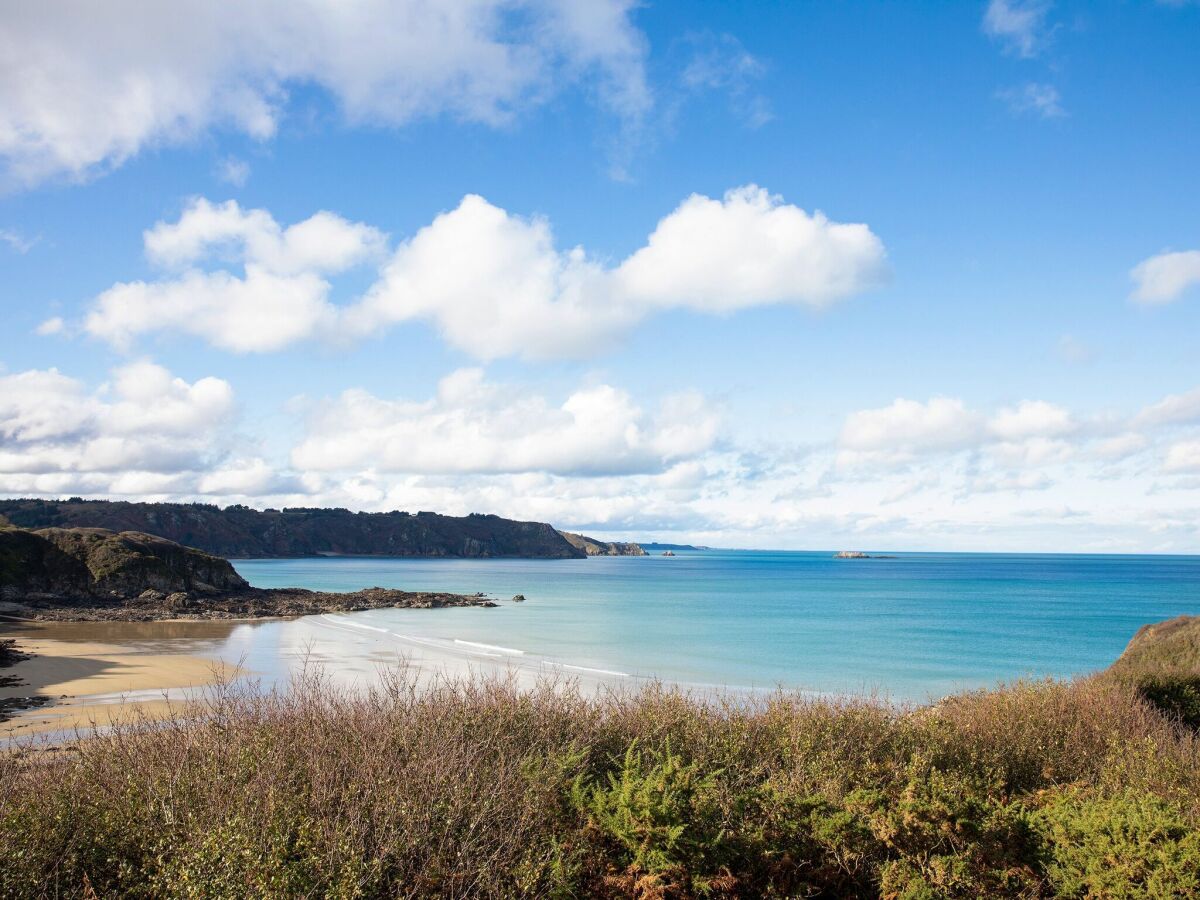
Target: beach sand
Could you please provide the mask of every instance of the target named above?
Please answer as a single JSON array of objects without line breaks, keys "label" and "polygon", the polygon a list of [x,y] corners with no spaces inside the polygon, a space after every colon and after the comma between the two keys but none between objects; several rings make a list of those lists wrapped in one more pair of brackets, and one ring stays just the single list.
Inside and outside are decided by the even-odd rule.
[{"label": "beach sand", "polygon": [[77,729],[87,730],[136,717],[160,717],[219,681],[248,680],[267,688],[282,684],[305,667],[324,672],[337,686],[352,689],[379,683],[382,672],[405,666],[421,685],[432,686],[447,679],[494,678],[512,679],[526,690],[547,679],[572,684],[585,693],[632,686],[634,680],[622,674],[552,662],[487,644],[414,637],[358,621],[355,616],[326,614],[287,619],[125,622],[0,622],[0,637],[15,638],[20,649],[35,656],[2,671],[26,682],[18,687],[0,688],[0,697],[43,696],[53,698],[50,705],[20,712],[0,725],[0,743],[39,734],[68,740]]},{"label": "beach sand", "polygon": [[0,699],[36,695],[54,698],[50,705],[22,712],[0,724],[0,740],[47,731],[66,731],[110,724],[119,718],[162,715],[171,703],[179,704],[190,690],[240,675],[238,668],[194,650],[224,638],[232,627],[225,623],[197,622],[115,623],[59,623],[19,622],[0,625],[0,636],[16,639],[21,650],[34,656],[3,671],[22,680],[23,685],[0,687]]}]

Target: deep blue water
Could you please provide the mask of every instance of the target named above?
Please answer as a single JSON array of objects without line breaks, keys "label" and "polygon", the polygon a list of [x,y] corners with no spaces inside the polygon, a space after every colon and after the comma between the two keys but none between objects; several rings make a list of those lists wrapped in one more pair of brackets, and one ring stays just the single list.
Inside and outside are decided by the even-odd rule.
[{"label": "deep blue water", "polygon": [[348,558],[235,561],[238,571],[255,586],[298,586],[332,591],[374,586],[486,593],[504,599],[523,592],[528,602],[491,609],[381,610],[352,614],[356,622],[408,636],[499,645],[549,660],[694,684],[746,688],[783,687],[836,692],[880,691],[894,698],[920,700],[1024,676],[1069,676],[1107,667],[1141,624],[1200,610],[1200,557],[1067,555],[905,554],[896,559],[837,561],[825,552],[706,551],[663,557],[572,560],[455,560]]}]

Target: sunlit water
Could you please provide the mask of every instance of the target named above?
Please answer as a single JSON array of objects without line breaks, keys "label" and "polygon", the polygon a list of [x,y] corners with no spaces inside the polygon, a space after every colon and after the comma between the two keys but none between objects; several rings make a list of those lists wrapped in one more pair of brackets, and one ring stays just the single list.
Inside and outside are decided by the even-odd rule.
[{"label": "sunlit water", "polygon": [[[458,560],[343,558],[235,561],[238,571],[257,587],[294,586],[341,592],[376,585],[414,590],[481,591],[504,600],[498,608],[372,611],[236,627],[218,649],[220,655],[266,673],[283,670],[280,659],[295,660],[305,649],[342,674],[366,674],[396,656],[427,648],[482,660],[514,660],[567,672],[598,672],[657,677],[689,685],[752,689],[792,688],[824,692],[880,692],[894,699],[920,700],[1024,676],[1067,676],[1104,668],[1120,653],[1139,625],[1185,613],[1200,613],[1200,557],[1043,555],[912,554],[893,559],[837,561],[830,553],[709,551],[664,557],[569,560]],[[521,605],[506,601],[517,592],[528,597]]]}]

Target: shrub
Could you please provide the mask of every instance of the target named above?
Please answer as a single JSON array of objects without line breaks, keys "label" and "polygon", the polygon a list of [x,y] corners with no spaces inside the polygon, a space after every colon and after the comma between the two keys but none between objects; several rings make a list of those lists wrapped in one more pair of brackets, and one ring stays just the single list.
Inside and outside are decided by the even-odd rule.
[{"label": "shrub", "polygon": [[1048,879],[1058,897],[1100,897],[1121,900],[1137,898],[1193,898],[1200,895],[1200,834],[1175,805],[1145,794],[1108,797],[1092,796],[1082,790],[1059,791],[1032,819],[1041,841],[1041,854]]}]

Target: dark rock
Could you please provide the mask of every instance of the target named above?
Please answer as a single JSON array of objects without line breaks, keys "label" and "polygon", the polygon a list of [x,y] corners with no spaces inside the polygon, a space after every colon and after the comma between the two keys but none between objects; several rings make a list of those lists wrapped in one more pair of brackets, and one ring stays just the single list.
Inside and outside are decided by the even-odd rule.
[{"label": "dark rock", "polygon": [[512,602],[520,603],[521,602],[525,602],[526,598],[523,594],[517,594],[512,597]]},{"label": "dark rock", "polygon": [[0,588],[6,596],[34,603],[65,601],[118,602],[151,591],[164,595],[203,586],[212,591],[240,590],[249,586],[224,559],[150,535],[134,532],[117,533],[97,528],[49,528],[33,531],[8,526],[0,529]]}]

